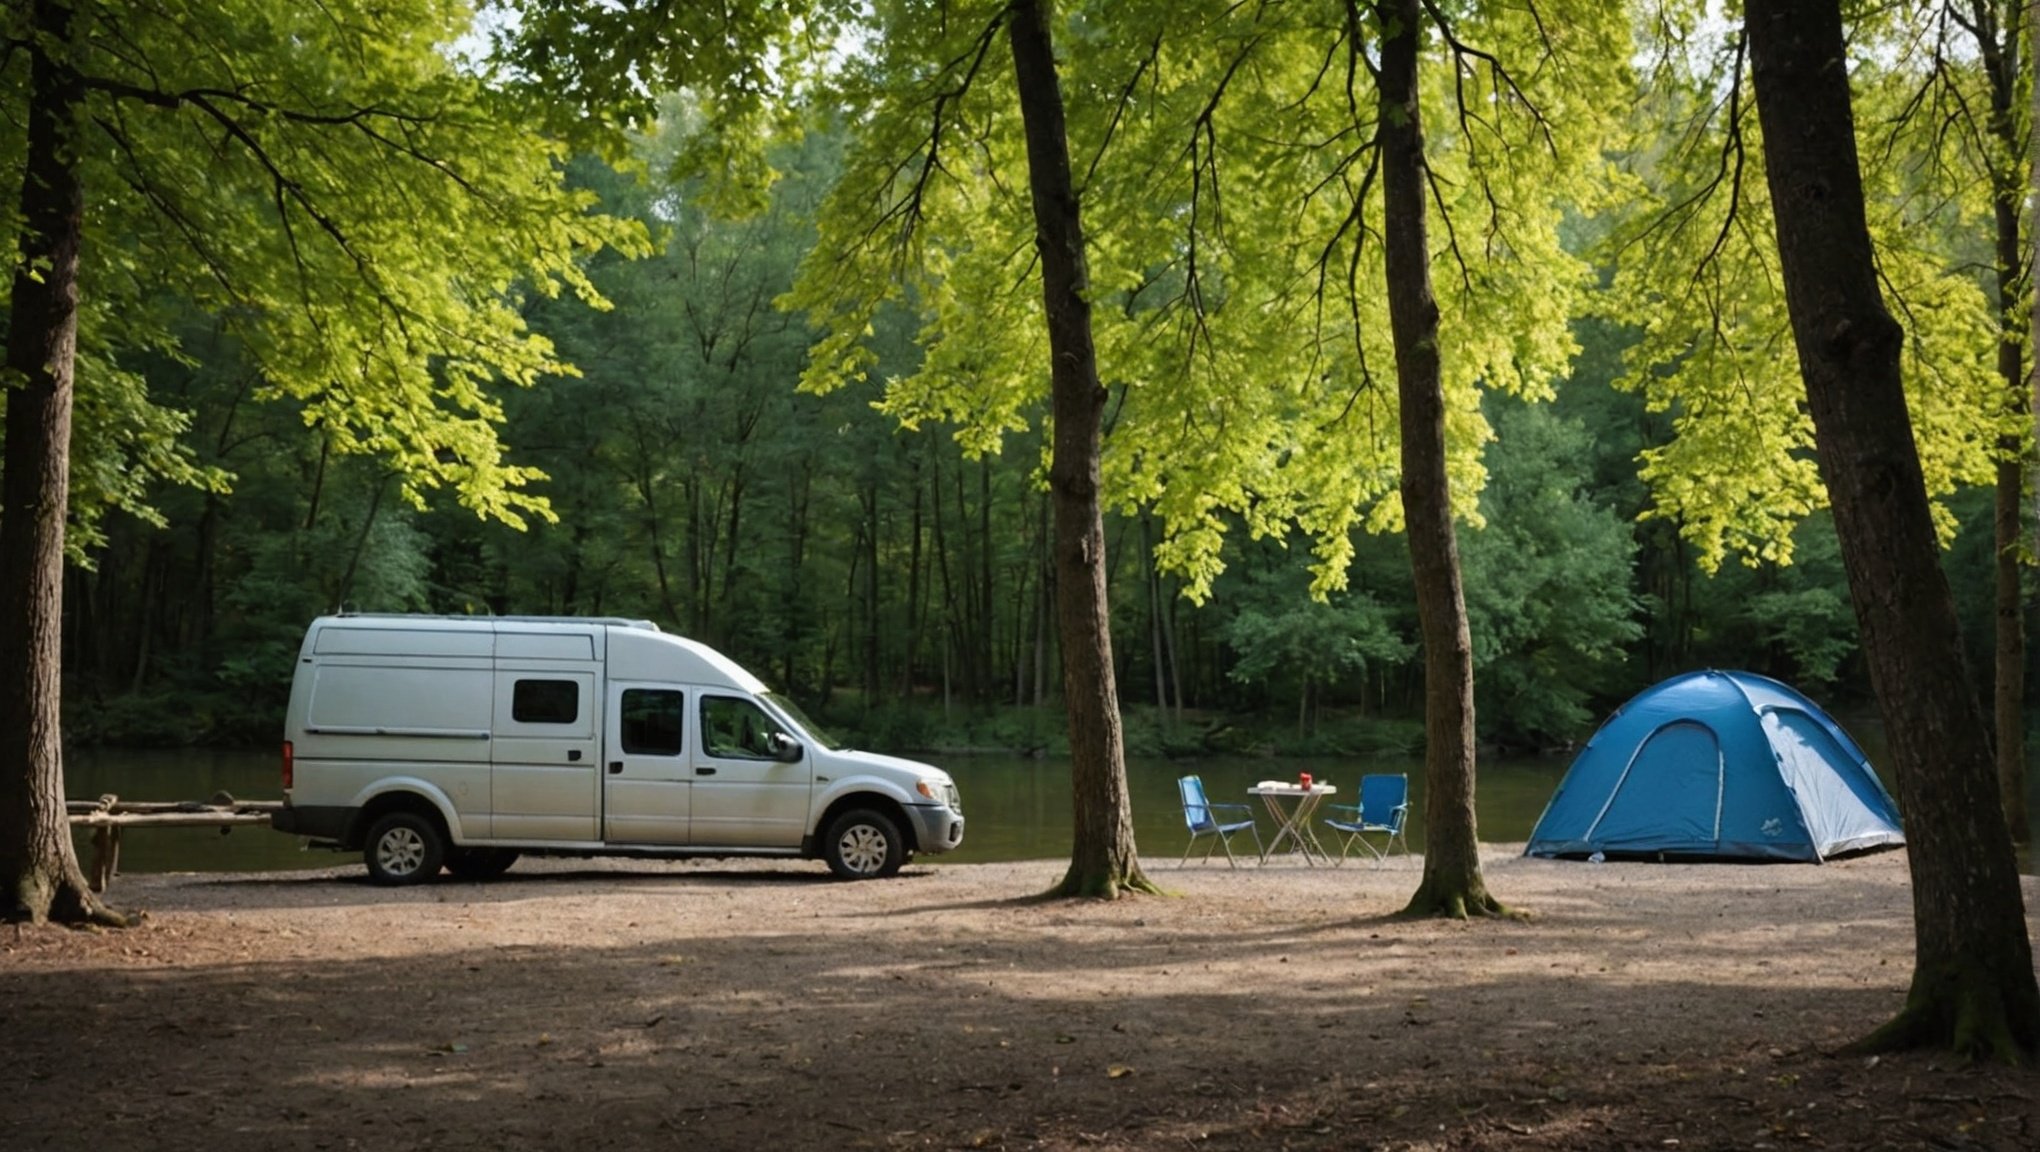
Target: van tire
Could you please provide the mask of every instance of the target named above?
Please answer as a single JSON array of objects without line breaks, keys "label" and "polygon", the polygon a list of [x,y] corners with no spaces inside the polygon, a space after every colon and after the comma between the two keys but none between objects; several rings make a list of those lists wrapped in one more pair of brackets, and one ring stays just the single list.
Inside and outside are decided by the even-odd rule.
[{"label": "van tire", "polygon": [[447,851],[445,869],[458,878],[471,881],[490,880],[502,875],[518,860],[519,853],[512,849],[483,847],[469,848],[455,847]]},{"label": "van tire", "polygon": [[420,883],[431,879],[439,873],[445,858],[445,842],[435,823],[428,818],[410,811],[396,811],[379,818],[371,827],[365,842],[363,855],[371,881],[379,886],[398,886]]},{"label": "van tire", "polygon": [[835,877],[847,880],[887,878],[896,874],[906,859],[905,841],[896,823],[884,814],[870,809],[853,809],[843,813],[830,823],[823,842],[823,856]]}]

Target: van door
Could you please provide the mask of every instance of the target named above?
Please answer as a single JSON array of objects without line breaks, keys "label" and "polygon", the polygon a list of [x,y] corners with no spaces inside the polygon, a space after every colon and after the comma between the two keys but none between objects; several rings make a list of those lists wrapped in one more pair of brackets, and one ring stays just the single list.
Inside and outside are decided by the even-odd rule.
[{"label": "van door", "polygon": [[798,848],[805,833],[812,773],[807,757],[792,763],[781,762],[767,751],[766,738],[783,727],[752,700],[740,696],[701,692],[699,699],[690,842],[705,847]]},{"label": "van door", "polygon": [[688,841],[693,764],[688,753],[686,693],[671,685],[614,683],[610,684],[604,758],[603,840],[612,844],[685,845]]},{"label": "van door", "polygon": [[600,774],[597,765],[595,673],[558,667],[507,669],[497,662],[492,769],[493,838],[500,840],[593,842],[599,839]]}]

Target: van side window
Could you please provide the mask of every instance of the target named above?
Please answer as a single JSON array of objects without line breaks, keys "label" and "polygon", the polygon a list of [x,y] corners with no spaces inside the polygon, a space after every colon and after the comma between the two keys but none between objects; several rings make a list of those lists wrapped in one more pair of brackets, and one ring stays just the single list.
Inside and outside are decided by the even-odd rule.
[{"label": "van side window", "polygon": [[623,752],[628,754],[673,756],[684,752],[684,694],[674,689],[624,689],[621,700],[620,738]]},{"label": "van side window", "polygon": [[701,720],[704,749],[708,755],[721,758],[773,759],[766,742],[767,736],[778,729],[778,725],[755,705],[746,700],[731,697],[703,696],[701,702]]},{"label": "van side window", "polygon": [[573,680],[520,680],[514,682],[512,705],[512,719],[519,723],[556,724],[571,724],[577,719],[579,712],[579,685]]}]

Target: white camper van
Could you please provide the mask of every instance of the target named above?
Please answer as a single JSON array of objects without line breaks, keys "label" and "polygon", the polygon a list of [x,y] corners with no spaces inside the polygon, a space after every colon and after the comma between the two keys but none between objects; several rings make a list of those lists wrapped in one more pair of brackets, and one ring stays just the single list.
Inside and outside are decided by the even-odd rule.
[{"label": "white camper van", "polygon": [[316,619],[303,640],[292,686],[283,750],[284,802],[272,826],[322,845],[362,851],[372,880],[389,885],[425,882],[445,867],[464,878],[498,875],[522,853],[637,856],[746,855],[821,858],[839,878],[889,877],[917,852],[941,853],[959,846],[965,824],[951,776],[929,765],[843,748],[739,665],[708,647],[639,620],[548,617],[454,617],[350,614]]}]

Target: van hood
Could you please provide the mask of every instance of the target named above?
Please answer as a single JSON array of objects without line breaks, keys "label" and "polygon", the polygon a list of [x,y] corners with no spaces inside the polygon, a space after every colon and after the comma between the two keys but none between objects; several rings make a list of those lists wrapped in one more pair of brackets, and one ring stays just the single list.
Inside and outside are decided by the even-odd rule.
[{"label": "van hood", "polygon": [[898,774],[907,779],[930,777],[954,783],[946,771],[929,764],[873,752],[858,750],[840,750],[827,753],[832,759],[844,765],[868,770],[887,771]]}]

